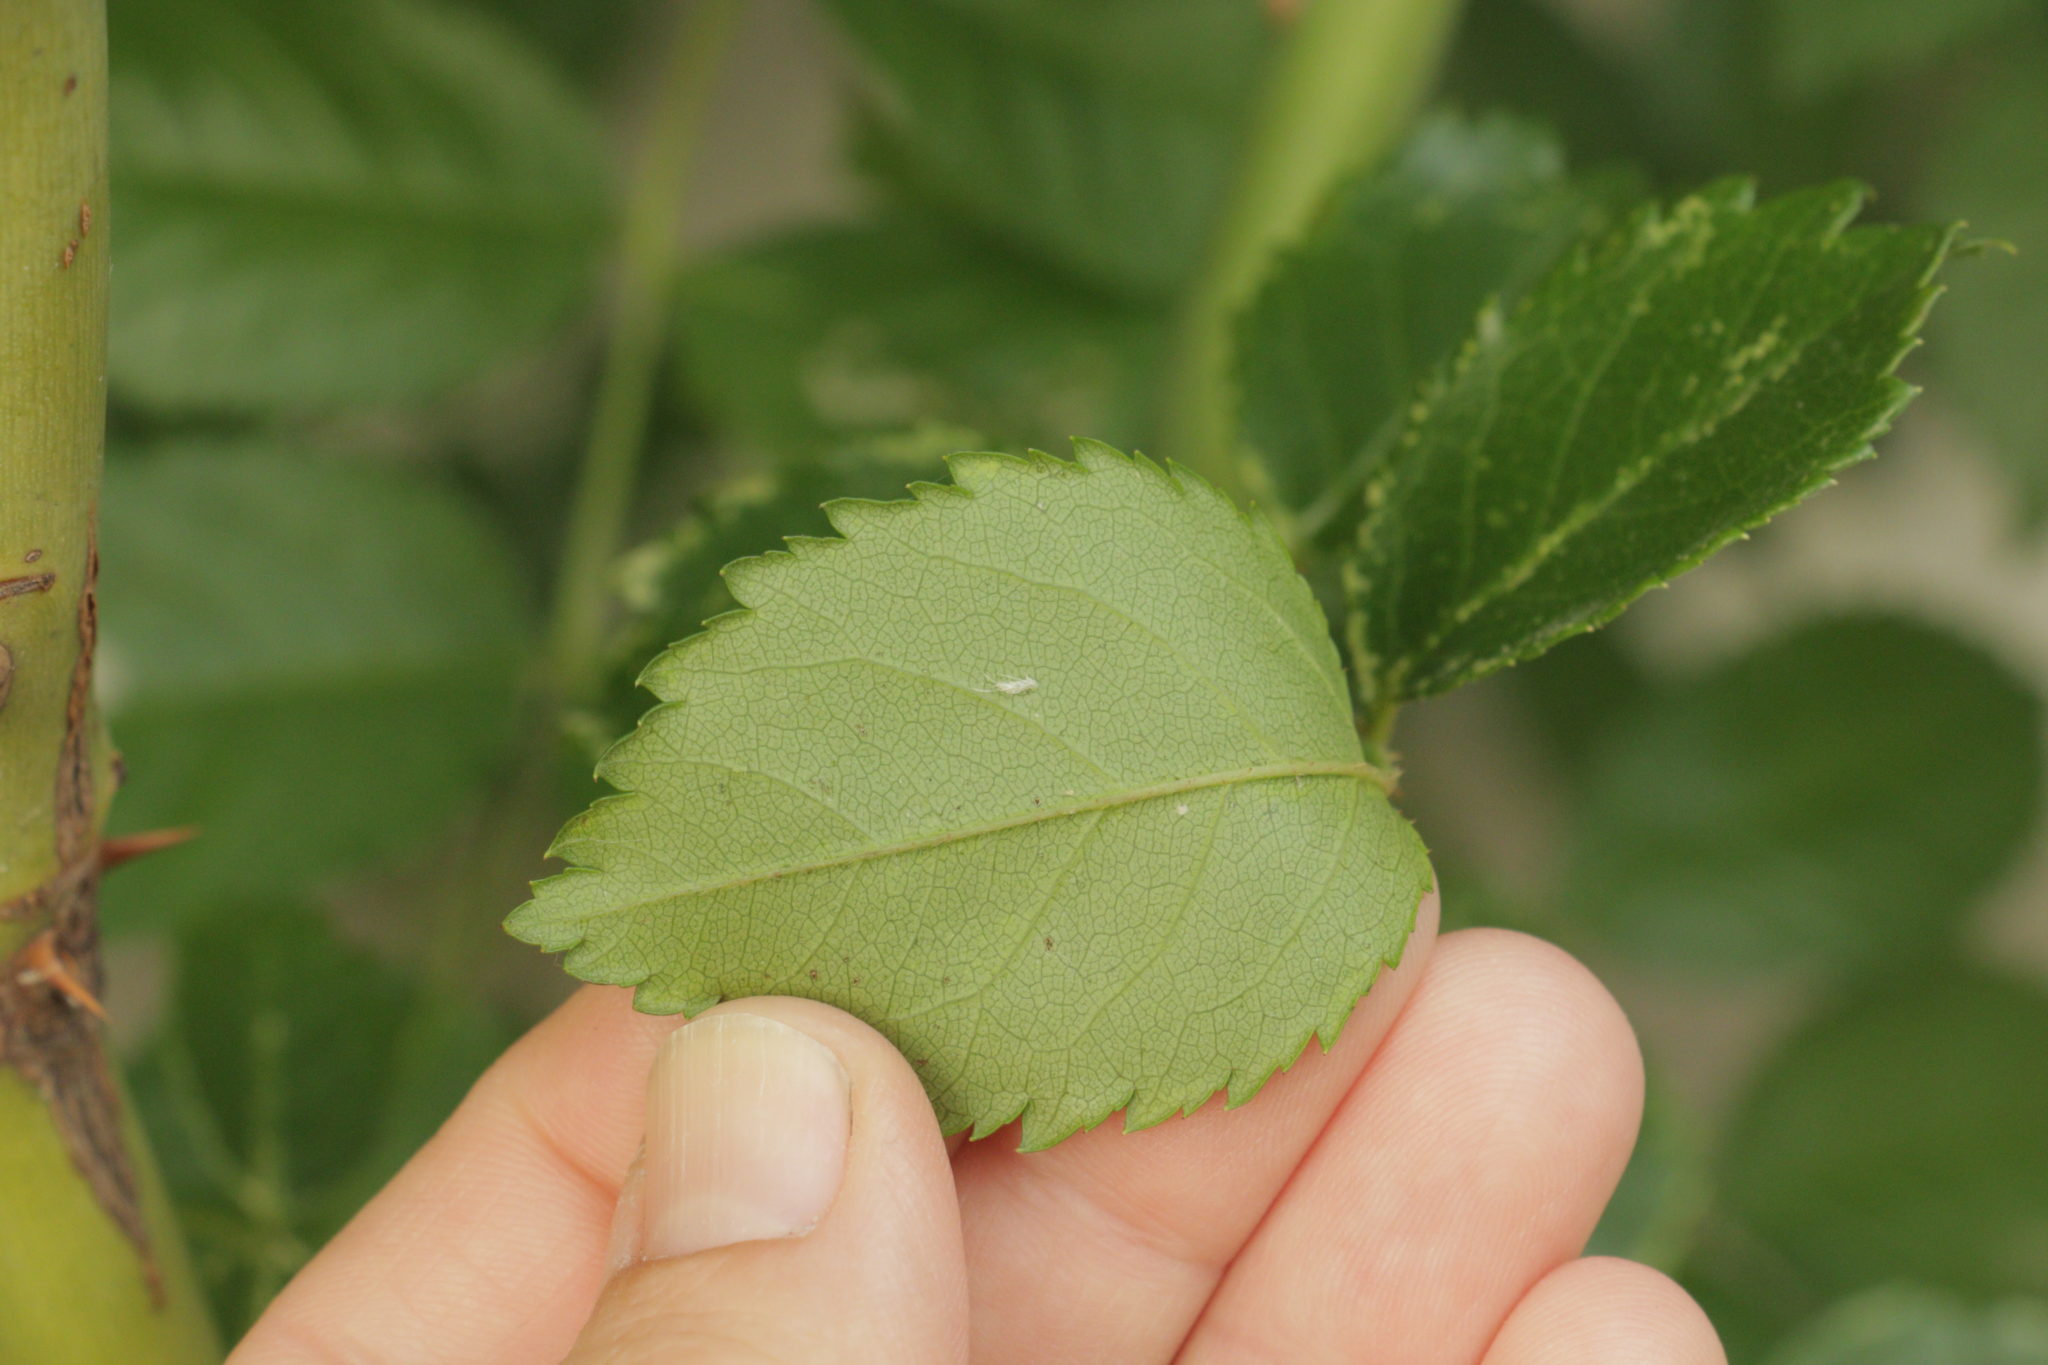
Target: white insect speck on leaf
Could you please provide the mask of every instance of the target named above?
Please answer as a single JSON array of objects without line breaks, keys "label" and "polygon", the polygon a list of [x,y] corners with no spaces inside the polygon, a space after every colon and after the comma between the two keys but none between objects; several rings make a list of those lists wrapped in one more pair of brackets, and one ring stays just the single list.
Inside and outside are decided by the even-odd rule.
[{"label": "white insect speck on leaf", "polygon": [[1026,676],[996,679],[990,687],[976,690],[986,693],[992,693],[1008,696],[1019,696],[1035,691],[1039,685],[1037,679]]},{"label": "white insect speck on leaf", "polygon": [[1190,807],[1185,803],[1178,803],[1175,807],[1175,813],[1179,816],[1185,816],[1189,813]]}]

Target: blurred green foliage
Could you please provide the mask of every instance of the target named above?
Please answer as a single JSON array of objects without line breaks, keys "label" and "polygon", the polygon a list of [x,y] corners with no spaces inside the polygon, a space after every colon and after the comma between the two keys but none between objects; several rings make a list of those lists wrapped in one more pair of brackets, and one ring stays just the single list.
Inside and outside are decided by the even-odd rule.
[{"label": "blurred green foliage", "polygon": [[[672,16],[654,0],[112,0],[116,442],[104,501],[104,700],[127,764],[116,827],[201,824],[202,838],[110,879],[108,931],[171,946],[178,967],[166,1016],[132,1062],[135,1088],[227,1325],[239,1326],[437,1120],[539,994],[500,987],[484,937],[511,896],[446,894],[476,852],[465,822],[517,773],[605,743],[649,703],[628,681],[650,654],[727,606],[717,567],[822,527],[825,497],[887,495],[958,445],[1048,445],[1080,432],[1143,447],[1155,366],[1224,187],[1276,30],[1253,0],[821,0],[848,64],[844,158],[863,188],[844,215],[764,230],[698,257],[679,286],[650,449],[600,705],[571,718],[535,714],[535,600],[555,560],[614,236],[617,150],[632,138],[647,34]],[[1659,1056],[1647,1134],[1595,1246],[1674,1268],[1717,1316],[1739,1365],[2014,1365],[2046,1359],[2038,1298],[2048,1297],[2048,1001],[2019,965],[1987,965],[1979,912],[2038,841],[2039,682],[2016,669],[2027,643],[1869,609],[1800,623],[1689,671],[1612,632],[1580,640],[1486,688],[1540,774],[1557,865],[1532,888],[1429,826],[1453,917],[1537,928],[1619,975],[1680,970],[1698,990],[1795,980],[1800,1023],[1770,1035],[1713,1106],[1687,1101],[1687,1058]],[[1971,234],[2011,243],[1957,269],[1918,374],[1935,413],[1997,461],[2021,548],[2048,499],[2048,10],[2033,0],[1660,0],[1620,26],[1569,0],[1473,0],[1441,89],[1463,121],[1431,120],[1392,172],[1334,200],[1241,331],[1249,439],[1270,459],[1275,500],[1298,517],[1394,423],[1490,296],[1507,303],[1641,185],[1682,192],[1724,173],[1756,173],[1770,192],[1847,173],[1870,180],[1891,218],[1967,218]],[[590,791],[543,781],[543,827]],[[1410,777],[1426,813],[1433,751],[1420,727]]]},{"label": "blurred green foliage", "polygon": [[1973,643],[1907,619],[1872,615],[1821,620],[1764,643],[1707,676],[1682,680],[1613,722],[1586,748],[1592,765],[1559,911],[1613,949],[1703,973],[1811,968],[1851,971],[1927,962],[1943,951],[1957,921],[2008,869],[2036,822],[2041,775],[2039,702],[2027,686]]},{"label": "blurred green foliage", "polygon": [[315,457],[264,442],[216,446],[166,441],[110,465],[103,505],[104,585],[100,695],[127,755],[128,777],[114,814],[116,831],[197,824],[205,836],[176,852],[145,860],[110,883],[104,904],[111,930],[204,917],[212,905],[321,886],[329,877],[415,848],[489,777],[511,736],[512,703],[525,616],[505,546],[480,511],[431,474]]},{"label": "blurred green foliage", "polygon": [[151,1124],[163,1173],[189,1232],[225,1331],[238,1334],[291,1275],[431,1134],[480,1071],[509,1040],[509,1034],[473,1002],[426,1002],[426,985],[339,939],[321,914],[284,899],[246,903],[187,928],[176,937],[178,983],[163,1028],[130,1068],[134,1092]]},{"label": "blurred green foliage", "polygon": [[2003,1301],[1979,1310],[1949,1296],[1906,1288],[1874,1290],[1841,1304],[1801,1331],[1771,1355],[1769,1365],[2040,1365],[2048,1360],[2048,1304],[2029,1300]]},{"label": "blurred green foliage", "polygon": [[2048,994],[2028,983],[1967,969],[1914,972],[1875,983],[1798,1031],[1754,1080],[1744,1113],[1725,1138],[1719,1158],[1721,1199],[1766,1251],[1795,1269],[1798,1285],[1825,1299],[1896,1279],[1919,1280],[1971,1295],[2048,1294],[2041,1210],[2048,1205],[2048,1086],[2041,1085],[2039,1059],[2048,1053]]},{"label": "blurred green foliage", "polygon": [[287,5],[268,0],[183,0],[178,4],[118,3],[111,18],[110,80],[122,245],[109,364],[117,392],[156,409],[268,409],[400,401],[432,394],[557,327],[588,289],[608,213],[604,161],[596,120],[539,58],[500,23],[465,8],[376,0],[334,5]]}]

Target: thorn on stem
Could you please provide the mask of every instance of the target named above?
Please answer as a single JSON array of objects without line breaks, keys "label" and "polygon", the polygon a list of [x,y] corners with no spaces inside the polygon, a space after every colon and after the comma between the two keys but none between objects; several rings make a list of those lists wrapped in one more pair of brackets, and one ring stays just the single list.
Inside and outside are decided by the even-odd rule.
[{"label": "thorn on stem", "polygon": [[104,839],[99,848],[99,864],[102,871],[109,871],[140,857],[184,843],[196,837],[201,832],[195,825],[160,829]]},{"label": "thorn on stem", "polygon": [[74,1006],[85,1010],[104,1022],[108,1018],[105,1009],[93,994],[78,979],[71,965],[57,947],[54,930],[46,929],[30,940],[15,957],[15,978],[22,985],[46,984]]}]

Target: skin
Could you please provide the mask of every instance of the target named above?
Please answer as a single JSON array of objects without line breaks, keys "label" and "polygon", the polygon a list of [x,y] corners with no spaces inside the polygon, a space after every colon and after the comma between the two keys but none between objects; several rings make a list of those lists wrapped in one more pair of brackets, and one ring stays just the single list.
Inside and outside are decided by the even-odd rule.
[{"label": "skin", "polygon": [[1675,1284],[1641,1265],[1578,1256],[1626,1162],[1641,1114],[1642,1064],[1626,1018],[1597,980],[1558,949],[1520,935],[1482,929],[1436,938],[1434,897],[1402,966],[1375,986],[1329,1052],[1313,1049],[1247,1106],[1228,1112],[1217,1099],[1191,1116],[1127,1136],[1112,1122],[1042,1153],[1020,1156],[1002,1135],[972,1146],[941,1139],[911,1068],[872,1029],[816,1002],[775,998],[720,1005],[786,1021],[832,1048],[852,1079],[853,1135],[841,1193],[814,1232],[636,1265],[607,1279],[603,1261],[620,1184],[641,1140],[646,1071],[661,1038],[680,1021],[633,1014],[626,991],[587,987],[511,1049],[414,1160],[288,1287],[231,1358],[230,1365],[624,1365],[694,1363],[909,1365],[1087,1362],[1365,1362],[1369,1365],[1726,1365],[1706,1317]]}]

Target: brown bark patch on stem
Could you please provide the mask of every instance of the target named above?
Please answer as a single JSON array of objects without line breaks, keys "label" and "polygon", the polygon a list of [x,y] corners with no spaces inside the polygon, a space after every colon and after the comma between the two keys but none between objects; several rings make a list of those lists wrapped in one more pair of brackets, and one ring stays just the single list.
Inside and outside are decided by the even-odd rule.
[{"label": "brown bark patch on stem", "polygon": [[55,573],[45,573],[0,579],[0,599],[48,591],[55,582]]},{"label": "brown bark patch on stem", "polygon": [[[142,1206],[138,1178],[125,1141],[120,1098],[107,1062],[99,1023],[38,970],[17,955],[0,978],[0,1062],[21,1073],[40,1092],[73,1163],[107,1215],[134,1246],[151,1299],[161,1309],[165,1292]],[[59,871],[33,892],[0,907],[0,921],[35,919],[48,923],[48,934],[31,940],[39,952],[53,954],[92,997],[103,993],[96,903],[100,869],[96,835],[90,717],[90,684],[96,640],[96,544],[89,538],[77,619],[79,652],[70,679],[64,735],[55,776],[55,842]]]},{"label": "brown bark patch on stem", "polygon": [[[106,1214],[135,1247],[149,1294],[158,1307],[163,1306],[164,1290],[142,1208],[138,1180],[125,1143],[120,1099],[109,1069],[98,1021],[37,972],[11,961],[0,984],[0,1063],[12,1067],[37,1088],[74,1164]],[[98,995],[102,978],[96,921],[97,863],[92,859],[70,866],[32,894],[33,911],[51,915],[52,948],[86,989]]]}]

